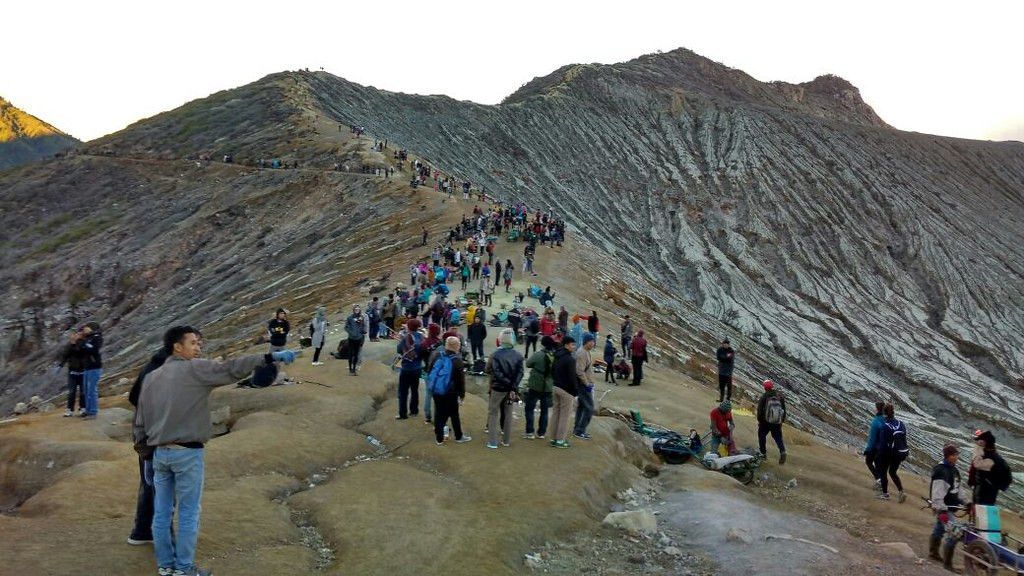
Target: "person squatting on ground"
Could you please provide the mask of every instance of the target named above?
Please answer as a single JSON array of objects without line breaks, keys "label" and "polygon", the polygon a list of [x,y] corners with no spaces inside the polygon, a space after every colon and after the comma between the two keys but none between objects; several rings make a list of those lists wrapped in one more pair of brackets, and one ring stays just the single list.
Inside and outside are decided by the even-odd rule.
[{"label": "person squatting on ground", "polygon": [[731,409],[731,402],[725,401],[711,411],[710,415],[711,425],[711,452],[718,456],[719,450],[719,445],[724,444],[726,447],[729,455],[735,455],[737,451],[733,433],[735,426]]},{"label": "person squatting on ground", "polygon": [[326,321],[325,314],[325,308],[322,306],[318,306],[315,311],[314,316],[309,326],[311,345],[314,349],[314,353],[312,361],[312,366],[319,366],[323,364],[319,360],[321,352],[325,342],[326,330],[330,323]]},{"label": "person squatting on ground", "polygon": [[578,391],[573,437],[585,440],[592,439],[586,430],[592,418],[595,409],[593,396],[594,384],[591,376],[593,363],[590,351],[595,347],[596,339],[593,333],[588,332],[583,335],[583,345],[575,353],[577,375],[581,385]]},{"label": "person squatting on ground", "polygon": [[[555,341],[550,337],[546,336],[540,340],[542,349],[537,351],[526,360],[525,367],[531,370],[526,386],[524,402],[525,431],[524,439],[544,439],[546,435],[548,426],[548,411],[552,404],[553,384],[553,372],[555,360]],[[539,413],[536,432],[534,428],[534,410],[539,404]]]},{"label": "person squatting on ground", "polygon": [[734,352],[728,339],[724,339],[716,352],[716,356],[718,365],[718,377],[720,396],[718,401],[731,400],[732,388],[732,381],[734,366]]},{"label": "person squatting on ground", "polygon": [[[929,542],[929,557],[942,563],[947,569],[952,570],[953,553],[956,543],[956,539],[948,538],[944,546],[942,540],[952,519],[953,512],[965,504],[961,496],[961,479],[960,474],[956,467],[959,456],[959,449],[954,444],[947,444],[943,449],[943,460],[934,467],[931,474],[930,495],[931,506],[936,515],[936,521]],[[940,557],[940,544],[943,549]]]},{"label": "person squatting on ground", "polygon": [[[201,359],[200,334],[190,326],[175,326],[164,334],[164,351],[170,355],[163,365],[145,376],[141,388],[133,428],[133,436],[140,455],[147,456],[151,453],[154,481],[154,511],[152,528],[158,571],[160,575],[188,576],[210,574],[194,565],[194,557],[199,525],[200,503],[204,478],[204,445],[213,436],[208,398],[214,387],[237,383],[261,364],[279,361],[287,364],[294,361],[296,353],[285,350],[246,356],[222,362]],[[178,515],[177,531],[172,539],[171,527],[175,509]]]},{"label": "person squatting on ground", "polygon": [[776,390],[773,380],[765,380],[763,384],[764,392],[759,400],[757,408],[757,414],[759,451],[762,457],[766,457],[766,438],[770,433],[780,453],[779,464],[786,464],[786,451],[782,434],[782,425],[786,419],[787,413],[784,396],[781,391]]},{"label": "person squatting on ground", "polygon": [[398,385],[398,408],[399,412],[395,419],[404,420],[419,413],[419,382],[422,371],[422,349],[423,335],[419,332],[421,325],[420,319],[414,317],[407,321],[405,334],[400,338],[396,348],[401,360]]},{"label": "person squatting on ground", "polygon": [[361,362],[360,355],[362,347],[366,337],[369,325],[369,321],[366,314],[362,313],[359,305],[352,306],[352,312],[347,318],[345,324],[345,328],[349,344],[349,355],[348,362],[350,374],[356,375]]},{"label": "person squatting on ground", "polygon": [[884,417],[883,424],[879,430],[879,435],[875,442],[877,457],[875,464],[876,470],[879,475],[881,492],[878,497],[884,500],[889,500],[888,483],[890,476],[898,491],[898,500],[901,504],[906,498],[898,472],[899,467],[909,454],[906,425],[895,417],[893,404],[886,404],[883,411]]},{"label": "person squatting on ground", "polygon": [[866,443],[864,450],[865,463],[873,477],[874,487],[876,491],[881,492],[881,482],[880,473],[875,464],[878,457],[878,447],[877,442],[881,432],[881,428],[884,424],[884,402],[879,401],[875,403],[875,414],[869,426],[869,430]]},{"label": "person squatting on ground", "polygon": [[502,446],[509,446],[513,421],[512,410],[518,399],[517,391],[524,374],[524,358],[515,348],[515,337],[511,330],[506,328],[500,332],[500,347],[488,359],[485,372],[491,375],[490,389],[488,401],[488,424],[489,436],[487,448],[497,449],[499,429],[502,433]]},{"label": "person squatting on ground", "polygon": [[576,342],[572,337],[568,336],[562,339],[562,344],[555,352],[555,364],[553,368],[553,392],[552,421],[551,425],[554,437],[550,444],[554,447],[566,448],[570,446],[567,440],[570,419],[574,402],[581,384],[576,369],[576,361],[573,355],[576,349]]},{"label": "person squatting on ground", "polygon": [[432,395],[435,412],[433,425],[437,445],[443,445],[445,437],[444,429],[448,421],[451,420],[451,427],[456,443],[470,442],[471,437],[463,434],[459,412],[459,408],[465,397],[465,382],[464,363],[461,356],[461,342],[458,337],[450,336],[444,339],[443,347],[439,347],[432,352],[428,360],[427,393]]}]

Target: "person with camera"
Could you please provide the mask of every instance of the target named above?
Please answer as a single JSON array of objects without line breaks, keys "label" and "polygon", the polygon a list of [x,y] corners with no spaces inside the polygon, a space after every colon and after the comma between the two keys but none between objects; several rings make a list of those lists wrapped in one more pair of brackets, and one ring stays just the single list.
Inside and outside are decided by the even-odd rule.
[{"label": "person with camera", "polygon": [[[209,397],[214,388],[235,383],[251,374],[260,365],[277,361],[289,364],[294,361],[297,353],[287,350],[245,356],[221,362],[201,358],[200,332],[191,326],[175,326],[166,331],[163,340],[164,352],[169,355],[163,365],[146,375],[140,390],[133,428],[136,449],[143,458],[152,456],[154,499],[152,533],[159,574],[163,576],[203,576],[211,573],[197,567],[194,562],[204,476],[205,443],[212,437]],[[175,509],[178,515],[176,536],[172,538],[172,522]]]}]

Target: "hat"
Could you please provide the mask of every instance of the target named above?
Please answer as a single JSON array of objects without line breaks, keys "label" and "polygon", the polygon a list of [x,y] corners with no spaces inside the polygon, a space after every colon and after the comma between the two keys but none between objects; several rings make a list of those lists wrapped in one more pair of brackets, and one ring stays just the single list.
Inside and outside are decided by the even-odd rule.
[{"label": "hat", "polygon": [[593,333],[588,332],[583,335],[582,341],[583,345],[587,344],[589,342],[593,342],[595,341],[595,337]]},{"label": "hat", "polygon": [[718,408],[722,413],[726,413],[730,411],[732,406],[730,401],[726,400],[721,403]]},{"label": "hat", "polygon": [[943,457],[948,458],[953,455],[959,454],[959,449],[953,444],[946,444],[943,449]]},{"label": "hat", "polygon": [[564,346],[570,344],[575,344],[575,339],[571,336],[565,336],[562,340],[562,345]]},{"label": "hat", "polygon": [[995,448],[996,439],[990,431],[986,431],[976,437],[976,441],[983,441],[985,445],[985,448],[990,450]]},{"label": "hat", "polygon": [[554,339],[550,336],[546,335],[541,338],[541,344],[543,348],[548,349],[554,347],[555,343]]},{"label": "hat", "polygon": [[774,388],[774,383],[772,380],[768,379],[763,382],[763,386],[766,391],[771,390]]}]

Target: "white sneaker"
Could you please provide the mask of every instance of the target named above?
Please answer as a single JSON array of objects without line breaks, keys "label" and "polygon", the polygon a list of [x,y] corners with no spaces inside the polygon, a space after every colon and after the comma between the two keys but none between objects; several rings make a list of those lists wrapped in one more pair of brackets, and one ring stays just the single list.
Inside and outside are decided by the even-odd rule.
[{"label": "white sneaker", "polygon": [[467,435],[463,435],[462,438],[457,439],[455,443],[464,443],[472,441],[472,437]]},{"label": "white sneaker", "polygon": [[532,433],[527,433],[522,436],[523,439],[535,439],[536,437],[536,435]]},{"label": "white sneaker", "polygon": [[63,415],[63,417],[71,417],[75,414],[70,410],[66,410]]}]

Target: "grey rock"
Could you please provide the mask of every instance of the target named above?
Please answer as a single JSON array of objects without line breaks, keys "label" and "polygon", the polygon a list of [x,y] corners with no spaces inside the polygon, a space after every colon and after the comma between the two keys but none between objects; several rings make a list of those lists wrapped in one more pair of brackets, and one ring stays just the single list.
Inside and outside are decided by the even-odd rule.
[{"label": "grey rock", "polygon": [[632,510],[634,511],[617,512],[613,512],[606,515],[602,522],[602,524],[625,530],[632,533],[649,535],[657,532],[657,519],[653,514],[646,510]]}]

